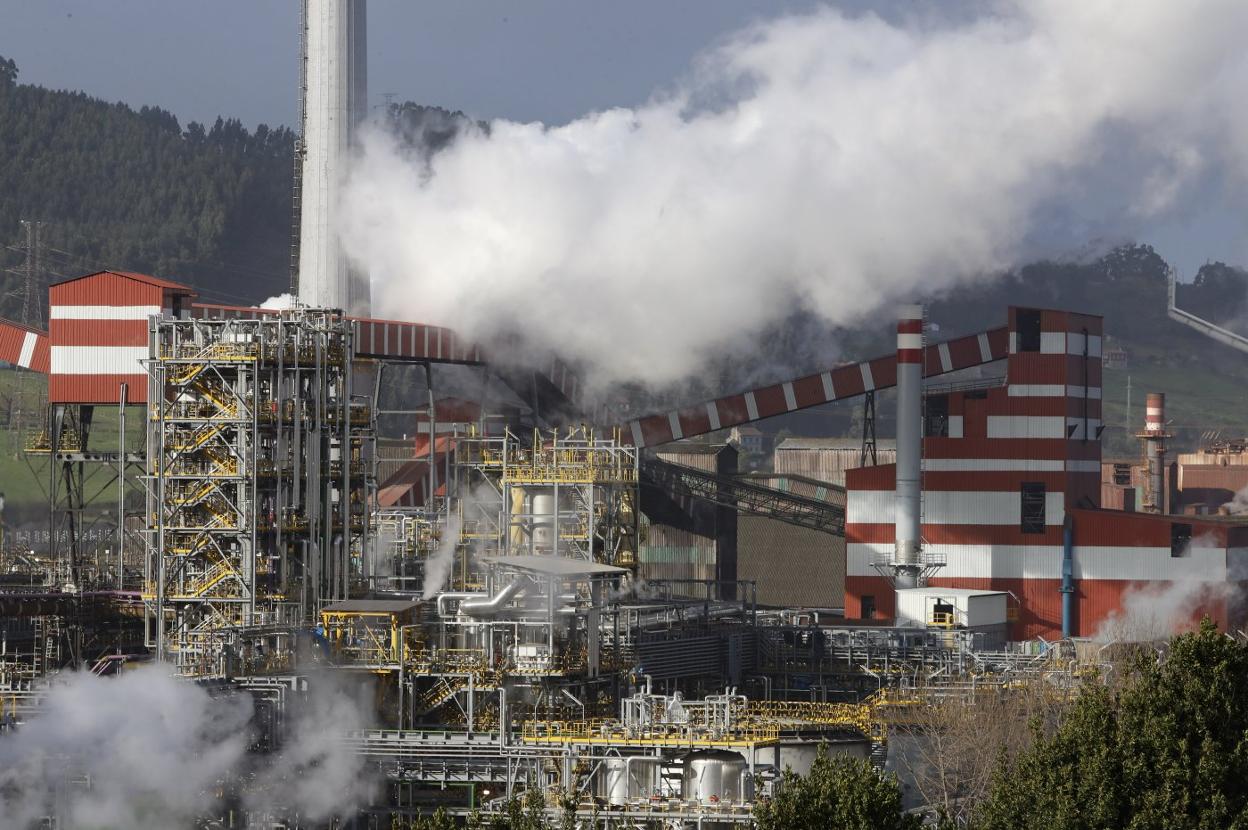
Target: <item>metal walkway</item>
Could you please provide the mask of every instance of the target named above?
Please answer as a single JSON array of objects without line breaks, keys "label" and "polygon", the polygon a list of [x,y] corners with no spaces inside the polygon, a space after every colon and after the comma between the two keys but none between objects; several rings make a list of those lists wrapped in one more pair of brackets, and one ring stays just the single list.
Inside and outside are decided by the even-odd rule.
[{"label": "metal walkway", "polygon": [[[762,486],[734,475],[721,475],[653,458],[643,458],[640,462],[640,482],[643,486],[656,488],[674,497],[688,497],[837,536],[844,537],[845,505]],[[827,484],[828,490],[844,491]]]}]

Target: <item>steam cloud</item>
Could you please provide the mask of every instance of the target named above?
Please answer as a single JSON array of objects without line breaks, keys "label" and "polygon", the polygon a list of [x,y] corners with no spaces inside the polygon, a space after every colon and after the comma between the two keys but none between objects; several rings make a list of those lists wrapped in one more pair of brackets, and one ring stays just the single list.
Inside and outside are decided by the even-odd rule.
[{"label": "steam cloud", "polygon": [[455,563],[455,553],[459,543],[461,526],[459,516],[453,513],[447,517],[436,551],[424,562],[422,599],[429,600],[438,594],[446,585]]},{"label": "steam cloud", "polygon": [[[1120,609],[1113,612],[1100,625],[1093,639],[1103,642],[1154,642],[1168,639],[1178,633],[1195,628],[1203,614],[1213,605],[1237,601],[1238,591],[1231,582],[1211,582],[1192,579],[1161,583],[1144,583],[1127,591],[1123,597]],[[1215,538],[1203,536],[1190,541],[1184,556],[1202,551],[1217,550],[1220,546]]]},{"label": "steam cloud", "polygon": [[85,672],[64,674],[38,712],[14,732],[0,738],[0,827],[35,827],[43,817],[57,815],[59,827],[90,828],[192,826],[202,816],[214,813],[223,783],[232,781],[247,786],[244,801],[250,810],[266,815],[295,815],[314,822],[351,814],[366,798],[374,782],[363,773],[362,760],[340,741],[342,731],[366,727],[363,702],[338,679],[319,675],[311,679],[309,694],[294,711],[294,726],[280,752],[263,756],[248,756],[253,701],[246,693],[214,697],[194,684],[171,677],[163,667],[151,666],[125,672],[117,678],[101,678]]},{"label": "steam cloud", "polygon": [[1244,170],[1245,118],[1240,98],[1248,80],[1247,4],[1236,0],[1110,2],[1106,0],[1001,0],[975,19],[935,27],[848,16],[832,9],[760,23],[737,33],[698,57],[688,77],[642,106],[595,112],[560,127],[496,120],[486,132],[470,125],[441,152],[406,151],[381,131],[367,136],[346,188],[342,234],[349,253],[371,271],[379,314],[448,325],[485,344],[518,335],[535,354],[549,350],[590,365],[597,380],[675,381],[801,306],[834,324],[852,323],[890,302],[937,292],[1033,256],[1058,254],[1112,233],[1129,236],[1148,220],[1186,208],[1203,187]]}]

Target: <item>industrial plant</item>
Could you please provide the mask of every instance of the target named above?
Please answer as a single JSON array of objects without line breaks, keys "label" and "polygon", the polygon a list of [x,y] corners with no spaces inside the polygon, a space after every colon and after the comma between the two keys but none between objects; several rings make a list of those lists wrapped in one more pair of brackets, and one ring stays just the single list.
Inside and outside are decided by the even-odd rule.
[{"label": "industrial plant", "polygon": [[[257,775],[222,775],[196,827],[395,827],[441,808],[457,819],[500,814],[519,798],[578,828],[748,828],[787,770],[808,772],[821,750],[891,765],[892,739],[926,703],[1037,680],[1061,696],[1101,670],[1101,649],[1091,641],[1120,618],[1131,594],[1191,584],[1191,612],[1232,630],[1244,626],[1248,521],[1217,512],[1248,479],[1248,448],[1226,441],[1186,455],[1170,452],[1164,389],[1150,390],[1138,426],[1139,459],[1117,464],[1103,456],[1102,370],[1106,351],[1102,317],[1075,309],[1005,307],[977,333],[942,339],[918,304],[898,307],[879,321],[896,351],[668,411],[626,415],[588,400],[575,368],[555,355],[533,367],[430,321],[373,318],[366,275],[346,259],[332,231],[341,169],[364,113],[364,1],[304,0],[304,95],[295,300],[275,308],[208,303],[178,280],[107,269],[51,284],[46,331],[0,320],[0,360],[47,377],[47,412],[24,446],[47,486],[47,546],[18,553],[6,545],[0,605],[0,747],[39,721],[48,697],[74,672],[109,678],[156,667],[218,699],[250,700],[250,757],[280,756],[319,687],[346,687],[363,708],[360,722],[315,725],[372,785],[347,816],[309,818]],[[761,420],[833,404],[863,409],[860,438],[785,440],[752,472],[739,463]],[[66,806],[96,786],[69,758],[45,761],[56,784],[42,827],[81,827]],[[1171,317],[1242,350],[1244,339],[1173,307]],[[875,401],[895,398],[895,433],[876,436]]]}]

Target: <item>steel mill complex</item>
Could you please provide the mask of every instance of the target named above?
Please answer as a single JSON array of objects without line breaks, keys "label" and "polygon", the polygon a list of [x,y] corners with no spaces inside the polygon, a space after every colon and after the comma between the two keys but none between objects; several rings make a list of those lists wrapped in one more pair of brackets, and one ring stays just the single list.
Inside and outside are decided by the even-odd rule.
[{"label": "steel mill complex", "polygon": [[[255,708],[257,755],[279,749],[318,685],[352,683],[369,703],[361,723],[318,723],[379,785],[350,826],[385,827],[443,805],[457,815],[503,810],[509,796],[534,793],[552,818],[570,813],[577,827],[745,827],[784,769],[809,770],[819,746],[887,763],[890,732],[928,699],[1042,676],[1059,692],[1074,688],[1099,659],[1087,642],[1126,618],[1131,599],[1185,586],[1186,616],[1242,627],[1241,586],[1248,578],[1248,523],[1216,512],[1248,479],[1248,451],[1232,442],[1169,457],[1163,390],[1148,395],[1137,465],[1102,459],[1102,318],[1075,310],[1006,307],[979,332],[942,341],[913,304],[879,320],[896,351],[667,412],[627,418],[587,404],[576,371],[555,356],[525,367],[436,323],[372,318],[367,275],[354,272],[332,232],[341,170],[363,111],[364,1],[306,0],[297,299],[284,309],[210,305],[179,281],[108,269],[51,285],[47,332],[0,321],[0,360],[47,377],[47,417],[25,446],[47,489],[47,546],[9,557],[0,603],[0,743],[33,720],[70,668],[110,675],[153,663],[218,697],[249,696]],[[864,406],[864,440],[849,447],[790,439],[763,468],[743,473],[738,455],[756,421],[838,402]],[[277,795],[265,810],[238,808],[262,780],[223,780],[217,827],[310,827]],[[881,392],[896,400],[896,433],[874,441],[874,401]],[[60,792],[91,791],[67,760]],[[74,827],[51,802],[47,826]]]}]

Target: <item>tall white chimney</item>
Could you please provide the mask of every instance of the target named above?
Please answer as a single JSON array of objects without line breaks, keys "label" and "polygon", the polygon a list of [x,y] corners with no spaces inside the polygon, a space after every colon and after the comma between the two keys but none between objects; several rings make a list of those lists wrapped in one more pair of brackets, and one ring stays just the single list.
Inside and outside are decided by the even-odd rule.
[{"label": "tall white chimney", "polygon": [[907,305],[900,308],[897,329],[897,413],[895,521],[895,547],[892,565],[894,585],[898,588],[917,588],[922,567],[920,555],[921,541],[921,461],[922,447],[923,307],[919,305]]},{"label": "tall white chimney", "polygon": [[353,314],[368,315],[371,301],[367,274],[355,273],[349,267],[337,234],[337,214],[342,183],[357,127],[367,115],[366,0],[304,0],[304,38],[303,85],[304,91],[299,252],[299,300],[306,306],[340,308]]}]

